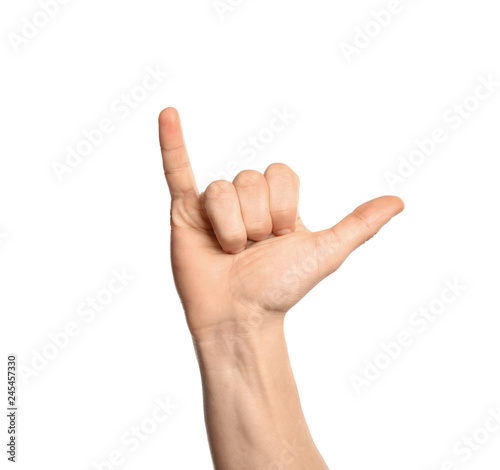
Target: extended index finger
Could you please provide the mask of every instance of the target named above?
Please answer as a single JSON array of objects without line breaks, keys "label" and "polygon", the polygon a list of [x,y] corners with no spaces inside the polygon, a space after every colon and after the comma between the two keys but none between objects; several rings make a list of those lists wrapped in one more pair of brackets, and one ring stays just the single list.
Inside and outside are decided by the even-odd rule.
[{"label": "extended index finger", "polygon": [[175,108],[166,108],[159,114],[159,133],[161,150],[165,175],[172,199],[181,199],[187,197],[198,196],[199,193],[191,166],[184,139],[179,114]]}]

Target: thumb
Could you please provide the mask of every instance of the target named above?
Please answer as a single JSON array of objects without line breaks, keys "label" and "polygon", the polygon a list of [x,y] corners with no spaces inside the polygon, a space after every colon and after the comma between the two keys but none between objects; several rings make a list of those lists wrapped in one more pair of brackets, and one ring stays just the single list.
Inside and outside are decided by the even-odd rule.
[{"label": "thumb", "polygon": [[323,278],[334,272],[354,250],[374,236],[381,228],[404,209],[404,203],[398,196],[383,196],[365,203],[358,207],[350,214],[330,229],[314,233],[317,238],[316,248],[321,277]]}]

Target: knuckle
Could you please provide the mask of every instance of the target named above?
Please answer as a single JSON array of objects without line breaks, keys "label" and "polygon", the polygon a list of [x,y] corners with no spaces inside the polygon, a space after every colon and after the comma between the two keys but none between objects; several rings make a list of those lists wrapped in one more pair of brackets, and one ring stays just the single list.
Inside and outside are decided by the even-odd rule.
[{"label": "knuckle", "polygon": [[209,184],[205,191],[205,197],[210,200],[219,199],[223,199],[231,197],[234,195],[234,189],[233,184],[225,180],[219,180],[213,182]]},{"label": "knuckle", "polygon": [[278,178],[282,181],[288,184],[294,184],[299,185],[300,181],[298,175],[287,165],[283,163],[272,163],[267,169],[265,173],[269,177]]},{"label": "knuckle", "polygon": [[293,172],[289,166],[285,164],[280,162],[277,162],[270,165],[269,165],[266,171],[291,171]]},{"label": "knuckle", "polygon": [[275,162],[277,163],[273,163],[267,168],[266,173],[269,172],[274,172],[293,175],[296,177],[297,176],[295,172],[287,165],[283,163],[279,162]]},{"label": "knuckle", "polygon": [[246,188],[258,186],[262,184],[263,176],[261,173],[255,170],[244,170],[238,174],[234,180],[234,185],[240,188]]}]

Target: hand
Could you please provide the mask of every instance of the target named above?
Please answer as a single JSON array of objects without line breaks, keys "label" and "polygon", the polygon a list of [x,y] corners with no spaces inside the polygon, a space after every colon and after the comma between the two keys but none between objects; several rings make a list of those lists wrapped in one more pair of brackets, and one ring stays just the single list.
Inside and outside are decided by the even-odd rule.
[{"label": "hand", "polygon": [[213,181],[201,195],[198,191],[184,141],[177,111],[167,107],[159,116],[160,142],[165,173],[172,199],[171,212],[171,225],[172,263],[175,282],[184,307],[189,328],[195,339],[202,340],[224,331],[234,334],[247,334],[251,327],[261,329],[283,320],[284,314],[321,280],[336,270],[351,252],[373,236],[394,216],[405,208],[402,200],[393,196],[380,197],[364,204],[331,228],[317,232],[310,232],[304,225],[298,213],[299,179],[289,167],[283,164],[271,164],[263,175],[256,171],[241,171],[232,182]]}]

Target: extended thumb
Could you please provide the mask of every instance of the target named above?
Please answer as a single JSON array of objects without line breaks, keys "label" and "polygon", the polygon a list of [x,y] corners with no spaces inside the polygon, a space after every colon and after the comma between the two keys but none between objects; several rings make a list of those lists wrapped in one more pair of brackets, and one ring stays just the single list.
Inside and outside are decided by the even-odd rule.
[{"label": "extended thumb", "polygon": [[365,203],[358,207],[350,214],[330,229],[316,232],[318,256],[321,267],[320,271],[323,278],[335,271],[354,250],[374,236],[383,226],[404,209],[404,202],[397,196],[383,196]]}]

